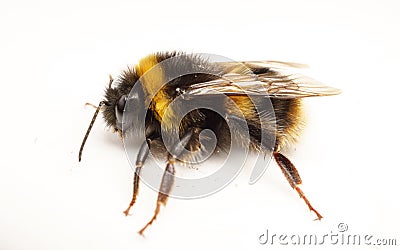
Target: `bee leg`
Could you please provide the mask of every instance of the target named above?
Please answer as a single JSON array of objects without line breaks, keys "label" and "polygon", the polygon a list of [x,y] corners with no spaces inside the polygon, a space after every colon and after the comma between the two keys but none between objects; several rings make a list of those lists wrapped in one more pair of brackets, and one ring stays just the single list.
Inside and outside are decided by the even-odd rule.
[{"label": "bee leg", "polygon": [[[173,146],[171,152],[169,152],[167,160],[167,164],[164,172],[159,191],[157,201],[156,208],[153,216],[150,220],[138,233],[142,236],[146,228],[151,225],[156,218],[159,213],[161,205],[165,206],[174,181],[174,177],[175,171],[174,165],[177,161],[177,157],[181,154],[185,147],[188,143],[193,133],[189,133],[183,137],[180,142]],[[178,147],[182,145],[184,147]]]},{"label": "bee leg", "polygon": [[156,218],[159,213],[161,205],[165,206],[168,198],[168,195],[171,191],[174,180],[174,176],[175,172],[174,163],[175,159],[171,157],[169,157],[167,165],[165,169],[160,188],[158,195],[156,207],[154,214],[150,221],[139,231],[137,232],[141,235],[143,235],[143,233],[146,229],[147,227],[151,225]]},{"label": "bee leg", "polygon": [[302,182],[302,181],[298,172],[294,165],[293,165],[289,159],[280,153],[276,151],[273,153],[275,160],[281,169],[287,180],[293,189],[295,189],[299,195],[305,202],[310,210],[315,213],[317,217],[315,220],[319,220],[323,218],[318,212],[317,210],[313,208],[313,207],[299,186]]},{"label": "bee leg", "polygon": [[135,203],[139,188],[139,178],[142,167],[149,154],[149,148],[148,144],[150,141],[148,138],[141,146],[137,156],[136,164],[133,182],[133,194],[132,199],[128,207],[124,212],[124,213],[127,217],[131,208]]}]

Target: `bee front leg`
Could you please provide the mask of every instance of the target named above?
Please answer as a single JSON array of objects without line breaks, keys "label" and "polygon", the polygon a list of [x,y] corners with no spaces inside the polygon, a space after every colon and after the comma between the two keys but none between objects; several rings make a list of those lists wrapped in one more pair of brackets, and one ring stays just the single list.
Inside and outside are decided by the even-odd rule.
[{"label": "bee front leg", "polygon": [[133,182],[133,192],[132,199],[128,207],[124,212],[125,215],[128,216],[130,210],[135,203],[139,188],[139,179],[142,167],[149,154],[149,147],[148,143],[150,142],[150,139],[147,139],[147,140],[143,142],[141,146],[137,156],[136,165]]},{"label": "bee front leg", "polygon": [[193,133],[191,132],[183,137],[180,142],[173,146],[171,152],[168,153],[167,164],[164,172],[159,191],[157,201],[156,208],[153,216],[150,220],[138,233],[142,236],[146,228],[151,225],[156,218],[159,213],[161,205],[165,206],[168,199],[169,194],[172,188],[174,182],[174,178],[175,170],[174,165],[176,162],[179,155],[184,151],[184,147],[188,144],[191,137]]},{"label": "bee front leg", "polygon": [[276,151],[273,153],[275,160],[281,169],[287,180],[293,189],[295,189],[299,195],[305,202],[310,210],[314,212],[317,216],[316,220],[319,220],[323,218],[318,212],[317,210],[313,208],[313,207],[299,186],[302,182],[302,181],[298,172],[294,165],[293,165],[289,159],[280,153]]}]

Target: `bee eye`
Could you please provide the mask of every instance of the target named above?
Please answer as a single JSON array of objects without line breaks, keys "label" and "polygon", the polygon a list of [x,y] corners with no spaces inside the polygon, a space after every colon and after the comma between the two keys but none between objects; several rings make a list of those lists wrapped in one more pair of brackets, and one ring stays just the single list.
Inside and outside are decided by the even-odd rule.
[{"label": "bee eye", "polygon": [[125,107],[126,101],[126,95],[122,95],[118,101],[117,103],[117,107],[116,105],[118,111],[121,113],[123,112]]},{"label": "bee eye", "polygon": [[121,129],[121,125],[123,116],[123,112],[125,107],[126,101],[126,95],[122,95],[115,106],[115,112],[117,123],[117,127]]}]

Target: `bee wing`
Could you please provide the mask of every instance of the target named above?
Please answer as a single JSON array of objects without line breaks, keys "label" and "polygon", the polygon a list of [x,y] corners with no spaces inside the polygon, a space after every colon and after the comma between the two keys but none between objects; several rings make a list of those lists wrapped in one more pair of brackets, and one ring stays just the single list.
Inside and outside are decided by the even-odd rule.
[{"label": "bee wing", "polygon": [[315,96],[326,96],[339,94],[340,90],[325,85],[311,78],[298,73],[294,73],[291,69],[296,68],[303,68],[308,66],[303,64],[272,61],[256,61],[252,62],[224,62],[218,63],[226,69],[224,74],[218,79],[206,82],[193,84],[187,89],[186,94],[191,95],[206,95],[218,93],[222,93],[228,95],[262,95],[277,98],[299,98]]},{"label": "bee wing", "polygon": [[269,68],[297,68],[308,68],[308,66],[309,65],[295,62],[290,62],[274,61],[270,60],[268,61],[247,61],[237,62],[233,61],[227,62],[218,62],[217,64],[222,66],[225,67],[235,67],[245,66],[251,69],[252,68],[256,67]]}]

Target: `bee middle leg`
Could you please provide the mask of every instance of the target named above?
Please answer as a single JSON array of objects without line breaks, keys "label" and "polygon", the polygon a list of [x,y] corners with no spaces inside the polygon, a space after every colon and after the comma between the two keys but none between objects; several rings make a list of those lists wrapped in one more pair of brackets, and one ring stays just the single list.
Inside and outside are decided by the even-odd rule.
[{"label": "bee middle leg", "polygon": [[159,191],[156,206],[153,217],[150,220],[138,233],[142,236],[145,229],[153,223],[159,213],[161,205],[165,206],[167,202],[168,198],[174,182],[174,177],[175,171],[174,164],[176,163],[178,156],[182,153],[184,149],[187,145],[193,134],[194,133],[190,132],[183,137],[180,142],[173,146],[171,150],[168,154],[167,160],[167,164],[164,172]]},{"label": "bee middle leg", "polygon": [[273,154],[275,160],[281,169],[287,180],[293,189],[295,189],[299,195],[305,202],[310,210],[315,213],[317,217],[315,220],[319,220],[323,218],[316,209],[313,208],[313,207],[299,186],[302,182],[302,181],[298,172],[294,165],[293,165],[289,159],[277,151],[276,150]]}]

